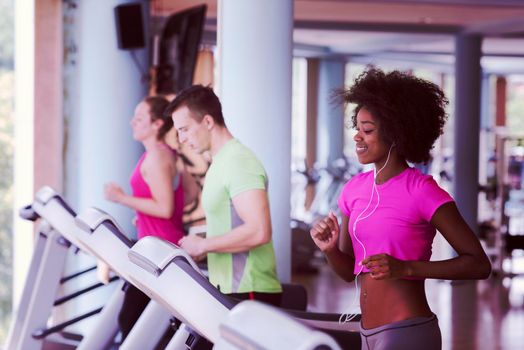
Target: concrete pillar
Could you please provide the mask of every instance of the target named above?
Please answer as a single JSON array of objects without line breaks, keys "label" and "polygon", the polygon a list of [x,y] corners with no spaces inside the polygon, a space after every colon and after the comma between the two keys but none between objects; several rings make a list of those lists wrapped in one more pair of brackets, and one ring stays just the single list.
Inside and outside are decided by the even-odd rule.
[{"label": "concrete pillar", "polygon": [[[319,86],[318,82],[319,74],[319,59],[315,58],[307,59],[307,68],[306,117],[306,167],[308,170],[313,168],[317,160],[317,135],[318,113],[318,90]],[[306,188],[305,208],[309,210],[315,195],[315,185],[309,183]]]},{"label": "concrete pillar", "polygon": [[478,35],[472,34],[457,34],[455,41],[456,56],[455,61],[455,118],[454,141],[454,164],[453,193],[458,207],[461,213],[474,232],[478,234],[477,222],[478,212],[479,152],[480,113],[481,85],[481,67],[480,63],[482,38]]},{"label": "concrete pillar", "polygon": [[[132,133],[129,123],[133,115],[135,106],[147,93],[147,85],[141,78],[143,74],[133,60],[130,50],[122,50],[118,49],[114,9],[118,5],[136,1],[124,0],[97,0],[77,2],[76,12],[72,17],[74,34],[69,33],[69,40],[74,41],[74,49],[66,61],[65,74],[67,79],[65,109],[67,126],[66,155],[66,195],[76,210],[81,211],[90,206],[98,206],[114,216],[126,231],[133,234],[135,230],[131,222],[134,215],[133,211],[121,205],[110,203],[104,199],[103,186],[106,182],[113,181],[118,183],[130,194],[129,177],[142,151],[142,146],[132,138]],[[142,69],[147,68],[147,49],[139,49],[133,51]],[[147,2],[143,0],[144,20],[148,18]]]},{"label": "concrete pillar", "polygon": [[328,165],[336,159],[343,157],[344,139],[344,109],[342,104],[333,102],[332,97],[333,91],[344,87],[345,67],[345,61],[341,59],[321,59],[319,65],[318,98],[317,146],[317,159],[321,164]]},{"label": "concrete pillar", "polygon": [[483,130],[492,129],[494,125],[492,116],[493,116],[491,105],[490,97],[491,93],[490,82],[490,74],[483,74],[481,78],[481,95],[480,104],[481,102],[480,111],[480,129]]},{"label": "concrete pillar", "polygon": [[[118,49],[114,9],[118,5],[137,1],[125,0],[93,0],[76,2],[75,7],[63,1],[64,21],[64,65],[63,69],[64,89],[63,113],[64,117],[64,154],[65,168],[64,177],[65,197],[75,211],[80,212],[91,206],[99,207],[115,217],[118,222],[131,239],[136,237],[135,227],[131,223],[135,211],[123,206],[104,200],[103,185],[112,180],[120,185],[130,194],[129,177],[143,149],[141,145],[133,139],[129,123],[134,113],[135,106],[147,93],[147,82],[141,79],[148,67],[146,48],[133,51],[138,63],[134,61],[130,51]],[[64,317],[81,314],[93,309],[109,297],[111,289],[97,290],[65,305]],[[81,254],[75,256],[68,265],[68,271],[76,271],[83,267],[92,265],[94,261],[91,257]],[[83,333],[92,328],[93,318],[72,327]],[[85,280],[75,281],[64,286],[68,292],[79,288]],[[142,0],[144,22],[149,18],[147,1]],[[143,28],[149,28],[146,21]]]},{"label": "concrete pillar", "polygon": [[288,283],[291,277],[290,262],[290,183],[291,137],[292,47],[293,5],[292,0],[245,0],[241,1],[219,0],[218,7],[218,58],[219,76],[218,93],[221,98],[226,123],[233,134],[259,157],[267,171],[269,179],[269,195],[273,228],[273,238],[277,259],[277,268],[280,280]]}]

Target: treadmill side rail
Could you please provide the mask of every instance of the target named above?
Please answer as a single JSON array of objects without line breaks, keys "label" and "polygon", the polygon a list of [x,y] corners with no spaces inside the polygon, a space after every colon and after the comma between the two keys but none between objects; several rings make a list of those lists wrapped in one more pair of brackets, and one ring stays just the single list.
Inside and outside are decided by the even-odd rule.
[{"label": "treadmill side rail", "polygon": [[117,228],[122,231],[114,218],[110,215],[104,211],[98,208],[94,207],[90,207],[75,217],[75,224],[84,231],[88,233],[91,233],[97,229],[104,222],[108,221]]},{"label": "treadmill side rail", "polygon": [[43,186],[35,195],[35,200],[43,205],[47,204],[50,200],[56,196],[58,196],[57,192],[52,188],[48,186]]},{"label": "treadmill side rail", "polygon": [[319,349],[340,350],[339,346],[335,340],[325,333],[315,330],[296,320],[275,308],[252,300],[248,300],[240,303],[231,310],[226,319],[220,326],[220,339],[215,345],[214,349],[218,350],[247,349],[272,350],[289,349],[312,350]]},{"label": "treadmill side rail", "polygon": [[199,268],[190,256],[184,251],[174,244],[154,236],[146,236],[135,243],[128,253],[129,260],[140,267],[158,277],[170,263],[177,257],[182,257],[197,271],[201,273]]}]

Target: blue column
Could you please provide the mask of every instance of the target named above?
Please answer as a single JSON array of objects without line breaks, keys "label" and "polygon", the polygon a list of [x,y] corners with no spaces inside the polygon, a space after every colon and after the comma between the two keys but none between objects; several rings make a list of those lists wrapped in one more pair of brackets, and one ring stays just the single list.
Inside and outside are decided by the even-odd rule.
[{"label": "blue column", "polygon": [[319,66],[318,91],[317,147],[317,161],[321,164],[326,165],[330,164],[333,160],[343,157],[344,139],[344,109],[342,104],[333,101],[332,97],[333,91],[344,87],[345,67],[345,61],[341,59],[321,59]]},{"label": "blue column", "polygon": [[[106,182],[113,181],[118,183],[130,194],[129,177],[142,151],[140,144],[133,139],[129,123],[134,113],[135,105],[147,94],[147,86],[141,79],[142,73],[135,65],[129,51],[118,50],[114,10],[115,6],[132,1],[116,0],[76,1],[76,7],[70,7],[67,3],[63,2],[64,20],[64,44],[65,50],[63,74],[64,84],[64,139],[65,197],[76,211],[80,212],[91,206],[96,206],[110,213],[130,236],[135,235],[135,229],[131,222],[134,214],[132,210],[121,205],[111,203],[104,199],[103,186]],[[90,310],[96,305],[100,305],[109,298],[111,290],[105,289],[86,294],[77,300],[67,303],[62,312],[63,320]],[[93,264],[93,259],[81,253],[67,264],[70,272]],[[143,69],[147,67],[147,49],[135,50],[135,54]],[[81,323],[72,327],[83,333],[93,326],[94,318]],[[63,288],[69,292],[77,290],[85,283],[85,279],[80,281],[72,281]],[[144,13],[144,22],[148,17],[147,1],[142,1]]]},{"label": "blue column", "polygon": [[[480,128],[479,151],[479,183],[485,185],[487,180],[487,176],[490,158],[493,154],[495,140],[493,131],[495,126],[493,115],[491,112],[490,89],[490,74],[483,74],[481,80],[481,95],[480,118]],[[485,197],[485,193],[480,193],[480,205],[483,201]]]},{"label": "blue column", "polygon": [[477,224],[478,212],[479,152],[480,113],[481,99],[481,48],[482,40],[479,35],[471,34],[457,34],[455,41],[456,54],[455,63],[455,114],[454,137],[454,165],[453,194],[459,209],[468,224],[478,234]]},{"label": "blue column", "polygon": [[481,90],[480,125],[480,130],[493,129],[495,126],[495,122],[492,111],[490,107],[491,103],[490,98],[491,93],[490,84],[490,74],[482,74],[481,81]]},{"label": "blue column", "polygon": [[219,71],[218,92],[221,98],[225,119],[230,130],[240,141],[253,150],[265,166],[269,179],[269,196],[273,229],[273,239],[276,253],[278,275],[282,282],[289,282],[291,278],[290,261],[291,252],[290,221],[290,173],[291,151],[291,93],[293,6],[292,0],[245,0],[241,1],[223,0],[218,2],[218,53]]},{"label": "blue column", "polygon": [[[114,10],[115,6],[133,1],[127,0],[109,1],[104,0],[78,1],[76,10],[69,17],[73,24],[65,23],[66,30],[73,31],[64,35],[68,40],[64,43],[69,50],[64,68],[64,116],[66,121],[65,170],[66,186],[66,197],[79,212],[89,206],[98,206],[114,216],[124,229],[132,235],[135,230],[131,222],[134,212],[121,205],[111,203],[104,199],[103,190],[104,183],[111,181],[117,182],[130,194],[129,177],[142,150],[141,145],[132,138],[132,132],[129,123],[133,115],[135,106],[147,94],[147,86],[141,79],[142,73],[134,63],[130,51],[118,49]],[[147,49],[133,50],[143,69],[147,68]],[[143,0],[144,20],[148,20],[147,2]]]}]

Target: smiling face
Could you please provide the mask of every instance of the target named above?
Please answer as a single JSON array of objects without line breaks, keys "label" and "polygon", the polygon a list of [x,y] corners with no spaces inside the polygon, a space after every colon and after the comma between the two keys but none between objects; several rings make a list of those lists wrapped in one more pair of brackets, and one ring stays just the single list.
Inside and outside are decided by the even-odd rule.
[{"label": "smiling face", "polygon": [[172,118],[174,126],[178,133],[178,138],[180,143],[185,144],[198,153],[203,153],[206,151],[210,150],[210,143],[211,135],[210,131],[212,127],[213,122],[211,117],[207,115],[199,122],[194,118],[192,113],[187,106],[182,106],[174,111],[172,114]]},{"label": "smiling face", "polygon": [[157,120],[154,122],[151,121],[150,108],[146,102],[142,101],[137,106],[133,117],[130,122],[132,128],[133,134],[134,139],[141,142],[147,139],[152,138],[156,138],[159,130],[162,124],[162,120]]},{"label": "smiling face", "polygon": [[377,165],[384,163],[387,157],[389,147],[382,139],[380,132],[380,122],[364,107],[362,107],[357,114],[357,121],[356,130],[357,132],[354,137],[356,144],[356,151],[359,162],[365,164],[375,163]]}]

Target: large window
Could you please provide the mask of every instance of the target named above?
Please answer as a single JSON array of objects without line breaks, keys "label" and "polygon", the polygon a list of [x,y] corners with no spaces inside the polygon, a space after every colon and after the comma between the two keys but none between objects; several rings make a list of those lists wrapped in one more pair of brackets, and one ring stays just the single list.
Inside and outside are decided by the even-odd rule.
[{"label": "large window", "polygon": [[13,206],[13,100],[14,83],[13,60],[13,45],[14,41],[13,34],[13,0],[0,0],[0,345],[5,342],[11,316],[12,300],[12,246]]},{"label": "large window", "polygon": [[304,58],[293,58],[293,64],[292,87],[292,163],[296,166],[303,166],[306,155],[306,124],[307,72],[307,60]]},{"label": "large window", "polygon": [[507,103],[507,124],[508,130],[512,130],[512,133],[520,135],[524,135],[524,75],[512,75],[508,77],[508,85],[507,92],[508,90]]}]

